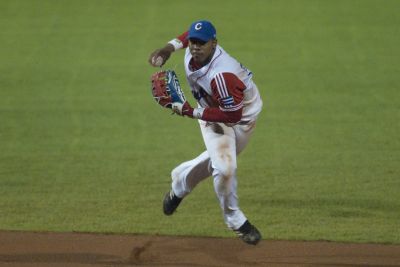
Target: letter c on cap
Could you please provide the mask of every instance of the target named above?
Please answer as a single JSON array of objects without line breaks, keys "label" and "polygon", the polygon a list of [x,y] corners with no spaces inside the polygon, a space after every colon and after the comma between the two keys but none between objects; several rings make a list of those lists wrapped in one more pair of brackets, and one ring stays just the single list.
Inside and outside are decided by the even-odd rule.
[{"label": "letter c on cap", "polygon": [[202,27],[202,23],[200,22],[194,25],[196,26],[194,27],[196,30],[200,30]]}]

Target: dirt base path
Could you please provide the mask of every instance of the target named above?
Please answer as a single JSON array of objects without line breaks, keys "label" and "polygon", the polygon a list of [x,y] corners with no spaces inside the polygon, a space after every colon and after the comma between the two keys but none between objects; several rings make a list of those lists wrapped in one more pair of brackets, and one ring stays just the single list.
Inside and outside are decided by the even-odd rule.
[{"label": "dirt base path", "polygon": [[152,236],[132,235],[116,235],[69,233],[37,233],[0,231],[0,266],[19,267],[39,267],[81,266],[94,267],[103,266],[107,267],[142,266],[160,267],[168,266],[188,267],[195,266],[201,267],[250,266],[291,266],[308,266],[312,267],[321,266],[331,266],[347,267],[351,266],[374,267],[400,266],[400,246],[388,245],[360,244],[347,244],[328,242],[292,242],[263,240],[256,246],[247,245],[238,239]]}]

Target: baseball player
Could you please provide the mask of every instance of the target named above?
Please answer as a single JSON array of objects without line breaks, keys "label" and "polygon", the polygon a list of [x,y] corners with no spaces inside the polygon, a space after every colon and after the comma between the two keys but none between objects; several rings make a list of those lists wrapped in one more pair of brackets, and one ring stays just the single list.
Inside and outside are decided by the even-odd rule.
[{"label": "baseball player", "polygon": [[206,150],[194,159],[184,162],[171,171],[172,183],[172,188],[165,196],[163,202],[163,210],[166,215],[172,215],[183,199],[194,189],[197,184],[208,177],[213,177],[215,191],[222,209],[225,222],[230,229],[234,230],[244,242],[255,245],[260,241],[261,235],[255,226],[251,224],[238,205],[237,186],[237,155],[245,148],[254,129],[257,117],[262,108],[262,101],[256,85],[252,79],[253,73],[246,68],[226,52],[217,42],[215,27],[208,21],[203,20],[192,23],[189,30],[167,43],[165,47],[156,50],[150,55],[149,62],[153,67],[159,67],[163,65],[174,51],[186,48],[184,61],[186,77],[193,95],[197,102],[197,107],[192,107],[187,101],[183,103],[173,103],[172,108],[176,114],[198,119]]}]

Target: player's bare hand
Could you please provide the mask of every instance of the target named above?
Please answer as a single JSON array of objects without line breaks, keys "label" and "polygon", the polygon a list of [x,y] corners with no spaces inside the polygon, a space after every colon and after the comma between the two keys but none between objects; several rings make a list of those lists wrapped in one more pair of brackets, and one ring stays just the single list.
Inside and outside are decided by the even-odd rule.
[{"label": "player's bare hand", "polygon": [[153,53],[152,52],[148,60],[149,64],[155,67],[160,67],[164,65],[171,55],[174,50],[174,48],[172,45],[168,44],[163,48],[155,50]]}]

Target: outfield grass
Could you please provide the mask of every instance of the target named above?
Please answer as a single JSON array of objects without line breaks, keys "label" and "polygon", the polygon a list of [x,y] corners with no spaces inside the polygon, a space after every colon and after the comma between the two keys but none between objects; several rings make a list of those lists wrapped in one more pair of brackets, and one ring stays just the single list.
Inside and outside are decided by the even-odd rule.
[{"label": "outfield grass", "polygon": [[[192,2],[188,1],[39,1],[1,0],[0,5],[0,193],[0,230],[79,231],[220,236],[234,236],[225,227],[213,189],[211,179],[203,183],[184,201],[177,214],[167,219],[161,212],[161,201],[170,184],[169,172],[176,165],[201,153],[204,148],[196,121],[173,116],[158,107],[151,97],[148,78],[155,70],[146,63],[150,52],[186,29],[194,19],[209,18],[216,25],[220,44],[254,72],[265,103],[252,142],[239,158],[239,194],[242,208],[268,239],[323,240],[362,242],[400,243],[400,101],[399,1],[342,0],[336,1],[217,1]],[[165,67],[175,68],[185,85],[182,50]]]}]

